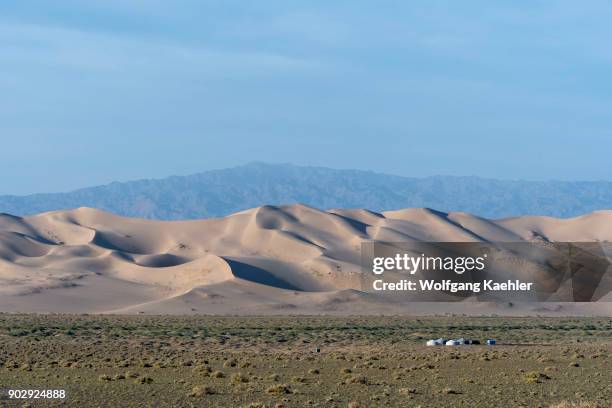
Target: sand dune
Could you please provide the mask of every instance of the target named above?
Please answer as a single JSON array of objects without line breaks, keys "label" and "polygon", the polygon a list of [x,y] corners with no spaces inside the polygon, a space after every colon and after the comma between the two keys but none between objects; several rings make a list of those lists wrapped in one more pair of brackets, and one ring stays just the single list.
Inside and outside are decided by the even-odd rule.
[{"label": "sand dune", "polygon": [[557,219],[546,217],[522,217],[499,220],[489,220],[465,213],[444,213],[428,209],[409,209],[379,213],[366,210],[341,209],[324,211],[302,205],[265,206],[237,213],[224,218],[193,221],[154,221],[126,218],[89,208],[51,212],[24,218],[0,214],[0,312],[145,313],[284,314],[315,313],[360,314],[396,313],[431,314],[454,313],[487,314],[593,314],[612,315],[611,276],[608,272],[597,295],[599,303],[526,303],[512,306],[474,301],[401,304],[360,291],[360,246],[363,241],[432,241],[483,242],[559,241],[612,242],[612,211],[601,211],[570,219]]}]

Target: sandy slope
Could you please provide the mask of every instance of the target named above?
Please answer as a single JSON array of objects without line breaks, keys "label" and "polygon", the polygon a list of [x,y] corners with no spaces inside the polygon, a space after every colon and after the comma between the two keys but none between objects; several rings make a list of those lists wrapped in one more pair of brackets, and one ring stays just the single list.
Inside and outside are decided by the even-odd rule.
[{"label": "sandy slope", "polygon": [[54,312],[101,313],[105,312],[146,313],[283,314],[316,313],[358,314],[395,313],[433,314],[437,313],[516,314],[597,314],[612,315],[612,297],[608,294],[600,298],[605,302],[586,304],[522,304],[511,307],[483,302],[397,304],[360,291],[360,244],[365,240],[406,241],[530,241],[534,240],[599,242],[612,241],[612,211],[597,212],[572,219],[557,219],[546,217],[523,217],[500,220],[488,220],[464,213],[442,213],[427,209],[410,209],[377,213],[365,210],[340,210],[322,211],[302,205],[281,206],[265,206],[245,211],[220,219],[169,222],[124,218],[90,208],[53,212],[23,218],[0,214],[0,312]]}]

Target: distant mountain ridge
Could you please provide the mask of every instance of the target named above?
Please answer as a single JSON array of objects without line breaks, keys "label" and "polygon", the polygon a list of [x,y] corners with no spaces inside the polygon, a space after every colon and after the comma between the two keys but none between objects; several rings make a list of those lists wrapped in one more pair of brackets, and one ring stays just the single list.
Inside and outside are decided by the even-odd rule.
[{"label": "distant mountain ridge", "polygon": [[306,167],[287,164],[250,163],[246,165],[227,169],[209,171],[187,176],[174,176],[162,179],[119,182],[62,193],[38,194],[24,196],[0,195],[0,211],[17,215],[29,215],[48,211],[81,207],[93,207],[125,216],[165,220],[195,219],[224,216],[242,210],[266,204],[275,205],[301,203],[320,208],[366,208],[377,211],[414,207],[428,207],[443,211],[462,211],[490,218],[500,218],[523,215],[544,215],[556,217],[572,217],[598,210],[612,209],[612,182],[603,181],[583,182],[548,181],[544,182],[495,180],[475,177],[438,176],[422,178],[403,177],[358,170],[339,170],[320,167]]}]

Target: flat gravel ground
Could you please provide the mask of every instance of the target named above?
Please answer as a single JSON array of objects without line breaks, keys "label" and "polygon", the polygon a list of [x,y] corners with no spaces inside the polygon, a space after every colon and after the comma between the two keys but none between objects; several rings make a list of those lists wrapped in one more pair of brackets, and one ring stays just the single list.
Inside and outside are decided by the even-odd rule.
[{"label": "flat gravel ground", "polygon": [[[483,407],[612,407],[612,327],[608,318],[595,318],[357,317],[268,317],[21,315],[0,314],[0,406],[125,407]],[[439,337],[449,338],[496,339],[499,345],[425,347],[425,340]],[[9,389],[66,390],[65,399],[7,399]]]}]

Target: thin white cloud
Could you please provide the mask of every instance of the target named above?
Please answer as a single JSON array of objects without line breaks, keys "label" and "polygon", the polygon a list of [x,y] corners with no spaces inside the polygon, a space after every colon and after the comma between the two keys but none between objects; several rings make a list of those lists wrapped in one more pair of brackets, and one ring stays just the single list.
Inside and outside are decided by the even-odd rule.
[{"label": "thin white cloud", "polygon": [[95,71],[121,71],[125,69],[142,69],[148,71],[172,67],[179,73],[189,72],[209,76],[256,76],[277,75],[284,72],[298,72],[306,73],[321,68],[321,62],[269,52],[251,51],[197,47],[171,42],[165,42],[134,37],[113,35],[104,33],[87,32],[73,29],[25,24],[0,24],[0,46],[3,50],[0,59],[1,64],[17,67],[30,64],[30,68],[37,65],[61,67],[73,69]]}]

